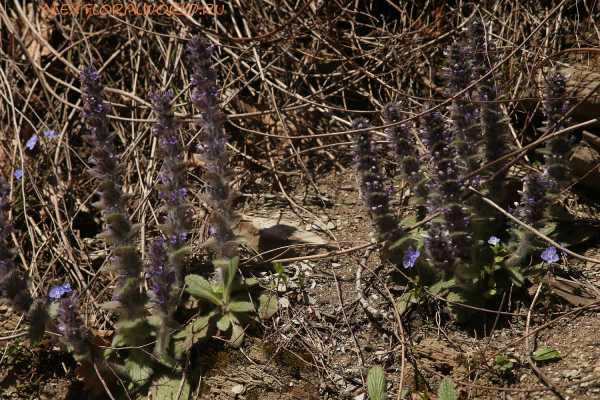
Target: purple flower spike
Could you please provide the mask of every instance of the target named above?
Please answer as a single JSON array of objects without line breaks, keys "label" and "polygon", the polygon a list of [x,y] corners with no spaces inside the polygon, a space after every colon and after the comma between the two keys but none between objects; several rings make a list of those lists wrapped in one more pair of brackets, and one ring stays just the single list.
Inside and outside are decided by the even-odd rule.
[{"label": "purple flower spike", "polygon": [[549,264],[549,265],[559,260],[559,256],[556,253],[556,248],[552,247],[548,247],[544,253],[542,253],[541,258]]},{"label": "purple flower spike", "polygon": [[[391,245],[395,244],[399,240],[405,237],[404,231],[399,228],[399,221],[397,215],[390,207],[391,196],[385,189],[387,180],[382,170],[382,165],[378,152],[378,147],[371,131],[355,133],[354,143],[352,147],[352,153],[356,166],[356,170],[359,174],[360,190],[361,196],[369,210],[379,235],[383,238]],[[353,121],[352,126],[353,130],[372,128],[368,120],[364,118],[358,118]],[[393,108],[388,106],[384,111],[393,112]]]},{"label": "purple flower spike", "polygon": [[[547,190],[553,195],[558,194],[570,180],[570,175],[571,169],[568,161],[574,149],[572,140],[565,134],[556,136],[545,142],[545,148],[537,151],[543,155],[545,162],[545,173],[555,184]],[[548,86],[543,96],[546,100],[543,101],[543,111],[546,118],[545,124],[547,129],[555,128],[559,132],[569,125],[570,119],[564,120],[559,127],[556,125],[570,109],[570,102],[564,99],[569,95],[567,91],[570,75],[565,74],[559,70],[555,70],[548,74],[545,80]]]},{"label": "purple flower spike", "polygon": [[231,136],[224,134],[222,126],[227,119],[220,106],[222,102],[218,96],[222,92],[217,82],[218,74],[213,68],[212,54],[215,50],[215,46],[209,44],[205,37],[195,36],[188,42],[187,49],[194,72],[190,80],[194,86],[192,97],[193,103],[201,118],[195,122],[202,128],[197,147],[198,159],[205,164],[203,179],[206,183],[206,193],[203,198],[214,210],[209,216],[210,236],[206,243],[218,256],[220,262],[215,268],[217,282],[222,283],[224,272],[228,261],[237,255],[238,244],[242,239],[235,236],[231,228],[232,221],[235,216],[232,209],[232,203],[236,193],[230,185],[234,178],[234,174],[229,165],[230,156],[227,147],[227,140]]}]

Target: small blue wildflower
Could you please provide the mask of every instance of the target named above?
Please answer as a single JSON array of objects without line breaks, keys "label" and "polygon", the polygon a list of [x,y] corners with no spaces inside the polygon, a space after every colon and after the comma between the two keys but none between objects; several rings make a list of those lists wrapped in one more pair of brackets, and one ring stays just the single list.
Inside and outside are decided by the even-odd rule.
[{"label": "small blue wildflower", "polygon": [[65,282],[63,283],[59,286],[63,289],[64,293],[68,293],[72,291],[70,283]]},{"label": "small blue wildflower", "polygon": [[559,257],[556,253],[556,249],[553,247],[548,247],[544,253],[542,253],[541,258],[549,264],[559,261]]},{"label": "small blue wildflower", "polygon": [[23,169],[21,168],[19,169],[14,172],[14,177],[15,175],[16,179],[21,179],[23,175]]},{"label": "small blue wildflower", "polygon": [[403,260],[403,264],[405,268],[408,268],[413,267],[415,262],[420,255],[420,252],[415,250],[411,248],[411,249],[408,250],[404,256]]},{"label": "small blue wildflower", "polygon": [[26,148],[27,146],[32,151],[36,144],[37,143],[38,137],[39,136],[35,135],[31,137],[26,144]]},{"label": "small blue wildflower", "polygon": [[488,243],[494,246],[498,244],[500,241],[501,240],[494,236],[492,236],[488,241]]},{"label": "small blue wildflower", "polygon": [[[565,248],[567,247],[563,244],[559,242],[557,242],[561,247]],[[562,255],[566,257],[568,256],[568,254],[564,252],[561,252]]]},{"label": "small blue wildflower", "polygon": [[44,135],[45,135],[51,138],[58,138],[58,135],[55,133],[56,132],[48,129],[46,129],[43,131]]},{"label": "small blue wildflower", "polygon": [[57,299],[61,297],[65,292],[65,290],[60,286],[56,285],[51,289],[49,295],[47,295],[51,298],[55,298]]}]

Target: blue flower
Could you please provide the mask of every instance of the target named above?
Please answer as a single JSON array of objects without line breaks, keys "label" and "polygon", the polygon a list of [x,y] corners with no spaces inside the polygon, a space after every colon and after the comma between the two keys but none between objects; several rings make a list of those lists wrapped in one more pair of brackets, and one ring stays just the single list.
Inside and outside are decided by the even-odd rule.
[{"label": "blue flower", "polygon": [[55,133],[56,132],[48,129],[46,129],[43,131],[44,135],[45,135],[51,138],[58,138],[58,135]]},{"label": "blue flower", "polygon": [[26,148],[27,146],[32,151],[36,144],[37,143],[38,137],[39,136],[35,135],[31,137],[26,144]]},{"label": "blue flower", "polygon": [[549,264],[550,264],[559,260],[559,257],[556,253],[556,249],[553,247],[548,247],[544,253],[542,253],[541,258]]},{"label": "blue flower", "polygon": [[413,267],[415,262],[420,255],[420,252],[415,250],[411,248],[411,249],[408,250],[404,256],[403,260],[403,264],[405,268],[408,268]]},{"label": "blue flower", "polygon": [[57,285],[52,288],[48,296],[51,298],[55,298],[57,299],[61,297],[65,292],[65,291],[62,287]]},{"label": "blue flower", "polygon": [[16,179],[21,179],[23,175],[23,169],[21,168],[19,169],[14,172],[14,177],[15,175]]},{"label": "blue flower", "polygon": [[500,241],[500,239],[499,239],[494,236],[492,236],[488,241],[488,243],[494,245],[494,246],[497,245]]},{"label": "blue flower", "polygon": [[65,282],[63,283],[59,286],[63,289],[64,293],[67,293],[72,291],[70,283]]},{"label": "blue flower", "polygon": [[[559,242],[557,242],[561,247],[565,248],[567,247],[563,244]],[[563,256],[567,257],[568,255],[567,253],[563,252],[561,252]]]}]

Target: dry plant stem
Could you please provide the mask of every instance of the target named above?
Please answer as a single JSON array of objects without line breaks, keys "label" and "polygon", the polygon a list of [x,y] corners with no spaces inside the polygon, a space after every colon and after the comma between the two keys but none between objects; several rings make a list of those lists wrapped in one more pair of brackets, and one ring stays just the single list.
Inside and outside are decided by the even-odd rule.
[{"label": "dry plant stem", "polygon": [[[573,310],[552,320],[533,330],[526,335],[509,343],[502,348],[498,350],[487,359],[488,362],[494,359],[498,355],[502,353],[507,349],[514,346],[529,337],[568,316],[584,310],[600,303],[600,300],[599,300],[584,306],[580,307]],[[478,370],[482,365],[480,364],[460,379],[461,381],[469,376]],[[490,372],[493,367],[489,367],[484,373]]]},{"label": "dry plant stem", "polygon": [[586,400],[593,400],[586,396],[581,395],[573,393],[569,393],[560,387],[542,371],[537,367],[531,357],[529,347],[529,327],[531,318],[531,314],[534,306],[536,302],[543,284],[543,282],[538,285],[536,293],[532,301],[528,311],[526,323],[525,338],[525,352],[528,362],[532,368],[538,375],[542,379],[559,393],[563,396],[568,397],[573,397]]},{"label": "dry plant stem", "polygon": [[93,365],[97,375],[101,382],[106,392],[112,400],[116,400],[109,389],[100,372],[94,360],[92,360]]},{"label": "dry plant stem", "polygon": [[[401,396],[404,378],[405,362],[406,349],[405,348],[405,337],[401,318],[397,310],[397,306],[389,289],[381,279],[376,275],[374,271],[370,270],[366,265],[367,260],[370,253],[375,247],[369,248],[359,263],[357,270],[357,292],[359,292],[359,299],[361,300],[361,304],[366,308],[362,300],[363,298],[368,305],[376,310],[382,315],[389,320],[396,319],[400,333],[400,337],[398,338],[401,344],[402,353],[401,362],[401,367],[399,384],[398,395],[398,400],[400,400]],[[360,281],[358,269],[366,268],[380,283],[385,289],[393,308],[393,313],[387,314],[376,309],[367,301],[362,290],[362,285]],[[362,292],[362,299],[360,296]]]},{"label": "dry plant stem", "polygon": [[[337,281],[337,276],[334,269],[330,263],[331,270],[335,280],[336,285],[336,290],[344,319],[344,323],[345,322],[354,341],[357,348],[356,351],[360,362],[360,366],[364,366],[364,359],[361,351],[360,346],[349,323],[348,318],[344,309],[344,305],[341,294],[338,279]],[[362,369],[361,374],[362,376]],[[364,383],[364,376],[363,381]]]},{"label": "dry plant stem", "polygon": [[362,285],[362,276],[363,268],[375,247],[371,245],[366,251],[362,259],[357,268],[356,277],[356,290],[358,294],[358,298],[361,304],[366,311],[375,317],[381,316],[386,319],[390,320],[394,317],[392,313],[387,313],[380,310],[373,306],[366,297],[363,290]]},{"label": "dry plant stem", "polygon": [[505,211],[499,206],[492,201],[486,198],[479,192],[470,186],[467,188],[476,194],[481,197],[480,198],[500,212],[507,217],[521,226],[525,228],[559,250],[579,259],[593,263],[600,264],[600,260],[593,259],[588,257],[582,256],[567,249],[540,232],[534,228],[524,223],[512,215]]}]

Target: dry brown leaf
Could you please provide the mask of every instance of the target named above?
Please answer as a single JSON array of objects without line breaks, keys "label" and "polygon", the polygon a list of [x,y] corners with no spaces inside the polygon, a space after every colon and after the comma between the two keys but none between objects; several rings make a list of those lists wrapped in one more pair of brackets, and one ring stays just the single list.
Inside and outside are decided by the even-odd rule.
[{"label": "dry brown leaf", "polygon": [[[47,47],[43,47],[28,27],[25,21],[22,20],[14,9],[10,19],[18,34],[25,46],[29,55],[35,62],[39,64],[43,56],[51,55],[51,51]],[[31,21],[33,26],[39,29],[39,33],[48,43],[52,44],[53,25],[51,20],[52,14],[47,12],[42,14],[42,9],[38,5],[34,12],[34,4],[30,3],[25,6],[24,12],[28,20]],[[14,59],[27,60],[27,56],[17,41],[9,37],[9,53]]]},{"label": "dry brown leaf", "polygon": [[[98,395],[104,392],[104,386],[95,371],[92,360],[88,358],[85,358],[79,361],[79,365],[75,370],[79,380],[84,382],[84,392],[93,388],[94,394]],[[94,344],[101,346],[110,346],[113,338],[115,334],[115,330],[97,330],[91,327],[88,331],[88,336]],[[99,364],[98,369],[103,379],[107,386],[110,386],[117,378],[111,369],[105,364]],[[91,375],[93,378],[89,379]]]}]

